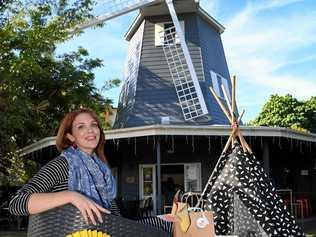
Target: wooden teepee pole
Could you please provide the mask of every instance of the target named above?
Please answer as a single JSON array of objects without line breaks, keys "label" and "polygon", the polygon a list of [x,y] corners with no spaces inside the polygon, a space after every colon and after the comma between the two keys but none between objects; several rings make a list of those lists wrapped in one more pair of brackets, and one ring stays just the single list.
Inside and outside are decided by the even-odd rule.
[{"label": "wooden teepee pole", "polygon": [[229,121],[231,121],[231,119],[230,115],[221,101],[212,87],[209,87],[209,88],[217,102],[226,116]]},{"label": "wooden teepee pole", "polygon": [[[231,105],[232,110],[231,111],[231,124],[233,127],[238,126],[235,116],[236,104],[236,77],[234,74],[233,78],[231,78],[232,89],[232,93],[230,94],[232,94]],[[235,136],[232,140],[232,148],[235,141]]]},{"label": "wooden teepee pole", "polygon": [[236,77],[235,74],[231,80],[232,88],[232,112],[231,116],[232,116],[234,123],[235,121],[235,116],[234,114],[236,110]]},{"label": "wooden teepee pole", "polygon": [[[209,88],[215,99],[224,113],[227,118],[230,122],[232,127],[232,131],[227,141],[223,150],[224,154],[228,149],[230,145],[233,146],[235,139],[239,138],[239,140],[244,152],[248,152],[252,155],[252,151],[250,147],[241,133],[239,127],[239,123],[245,111],[243,110],[239,117],[237,119],[236,114],[237,107],[236,104],[236,76],[233,76],[231,79],[232,88],[231,93],[231,105],[228,98],[227,93],[224,86],[222,84],[221,87],[227,104],[227,108],[221,100],[212,87],[209,87]],[[228,107],[229,111],[227,109]]]},{"label": "wooden teepee pole", "polygon": [[[232,112],[232,108],[230,102],[225,88],[223,84],[221,84],[221,88],[224,95],[225,100],[229,110],[230,114],[234,113]],[[230,121],[231,123],[231,120]]]}]

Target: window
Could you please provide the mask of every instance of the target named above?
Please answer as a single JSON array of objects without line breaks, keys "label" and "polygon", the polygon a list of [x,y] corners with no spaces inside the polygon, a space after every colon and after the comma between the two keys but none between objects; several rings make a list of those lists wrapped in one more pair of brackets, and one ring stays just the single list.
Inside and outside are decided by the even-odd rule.
[{"label": "window", "polygon": [[143,200],[150,198],[153,200],[153,204],[154,208],[153,209],[155,213],[156,207],[156,176],[155,165],[151,164],[153,165],[139,165],[139,195],[140,199],[145,199]]},{"label": "window", "polygon": [[201,163],[187,163],[189,164],[184,164],[184,180],[185,192],[190,192],[188,191],[195,192],[201,192]]},{"label": "window", "polygon": [[[165,22],[163,23],[156,23],[155,26],[155,46],[161,46],[166,42],[170,43],[174,43],[173,41],[175,40],[176,45],[180,43],[178,36],[176,34],[174,24],[171,22]],[[185,34],[185,30],[184,21],[180,21],[181,28],[184,34]]]},{"label": "window", "polygon": [[211,70],[210,73],[211,73],[212,85],[213,88],[216,93],[220,98],[225,99],[224,94],[221,88],[222,83],[227,93],[228,99],[231,100],[231,91],[228,82],[228,80],[217,73]]}]

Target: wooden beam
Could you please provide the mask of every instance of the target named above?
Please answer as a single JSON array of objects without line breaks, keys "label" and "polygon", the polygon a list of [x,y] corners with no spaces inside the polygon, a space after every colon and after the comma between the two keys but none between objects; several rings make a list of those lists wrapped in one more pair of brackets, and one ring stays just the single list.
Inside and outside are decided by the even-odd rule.
[{"label": "wooden beam", "polygon": [[238,125],[239,124],[245,112],[245,109],[243,109],[241,114],[239,116],[237,120]]},{"label": "wooden beam", "polygon": [[[233,114],[231,105],[228,97],[227,94],[226,90],[223,84],[221,84],[221,88],[223,92],[226,102],[227,105],[230,113],[231,115]],[[232,125],[234,121],[233,122],[233,118],[232,116],[231,123]]]},{"label": "wooden beam", "polygon": [[250,147],[246,141],[241,133],[239,131],[239,136],[240,140],[244,145],[246,149],[249,153],[250,154],[252,154],[253,153]]},{"label": "wooden beam", "polygon": [[225,153],[228,149],[230,145],[233,138],[233,134],[232,132],[228,139],[226,143],[222,153]]},{"label": "wooden beam", "polygon": [[235,74],[231,80],[232,88],[232,115],[234,121],[235,119],[234,114],[236,110],[236,77]]},{"label": "wooden beam", "polygon": [[220,100],[216,93],[212,87],[209,87],[209,88],[217,102],[226,116],[229,121],[231,121],[231,118],[228,112],[223,104]]}]

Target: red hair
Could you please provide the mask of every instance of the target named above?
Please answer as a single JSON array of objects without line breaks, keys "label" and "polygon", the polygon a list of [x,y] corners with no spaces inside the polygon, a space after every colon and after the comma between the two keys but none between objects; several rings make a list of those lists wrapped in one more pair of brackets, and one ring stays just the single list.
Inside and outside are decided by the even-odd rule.
[{"label": "red hair", "polygon": [[73,144],[67,137],[67,133],[72,134],[72,128],[73,122],[78,115],[84,113],[89,114],[97,123],[100,130],[100,137],[99,142],[95,150],[99,158],[103,161],[107,163],[107,160],[104,153],[105,136],[101,127],[100,124],[98,117],[95,112],[89,109],[85,108],[80,109],[67,113],[61,122],[58,131],[56,139],[56,146],[57,148],[60,152],[66,149]]}]

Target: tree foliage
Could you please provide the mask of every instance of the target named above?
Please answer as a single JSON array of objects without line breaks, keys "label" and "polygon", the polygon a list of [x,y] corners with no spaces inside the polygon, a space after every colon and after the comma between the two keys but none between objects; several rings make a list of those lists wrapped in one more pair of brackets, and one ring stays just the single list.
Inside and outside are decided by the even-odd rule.
[{"label": "tree foliage", "polygon": [[276,126],[290,128],[302,131],[316,132],[316,97],[312,97],[306,101],[300,101],[288,94],[284,96],[272,95],[263,107],[262,111],[258,114],[258,117],[250,123],[254,125],[267,126]]},{"label": "tree foliage", "polygon": [[89,107],[101,114],[112,101],[103,97],[94,85],[94,69],[102,66],[102,61],[98,59],[90,59],[88,52],[84,48],[80,48],[76,51],[61,55],[56,55],[56,45],[66,41],[75,35],[69,34],[69,30],[91,16],[90,12],[92,4],[91,0],[61,1],[46,0],[30,1],[19,0],[9,1],[0,6],[0,127],[0,171],[5,173],[14,159],[7,159],[12,152],[44,137],[55,135],[60,120],[68,110],[81,106]]}]

